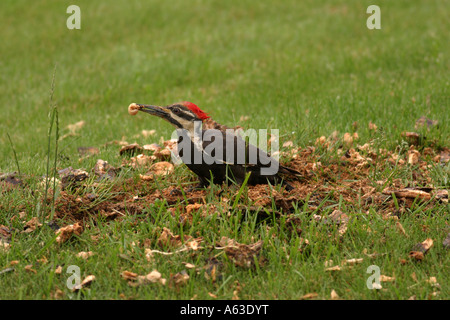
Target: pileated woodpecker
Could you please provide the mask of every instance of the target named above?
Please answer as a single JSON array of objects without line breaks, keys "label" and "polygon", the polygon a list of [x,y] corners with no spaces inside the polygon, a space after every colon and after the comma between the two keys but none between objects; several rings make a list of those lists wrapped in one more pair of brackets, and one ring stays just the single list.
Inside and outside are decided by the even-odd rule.
[{"label": "pileated woodpecker", "polygon": [[[130,104],[129,113],[133,115],[140,111],[165,119],[177,128],[179,156],[189,169],[199,177],[199,187],[206,187],[209,181],[218,184],[231,181],[241,184],[245,181],[247,174],[250,174],[247,181],[248,185],[265,184],[283,184],[288,191],[294,188],[283,180],[279,174],[301,176],[298,171],[281,165],[272,157],[260,149],[244,140],[241,136],[229,131],[227,127],[212,121],[208,115],[192,102],[181,102],[166,106],[159,106],[140,104]],[[206,124],[216,129],[206,129],[202,127]]]}]

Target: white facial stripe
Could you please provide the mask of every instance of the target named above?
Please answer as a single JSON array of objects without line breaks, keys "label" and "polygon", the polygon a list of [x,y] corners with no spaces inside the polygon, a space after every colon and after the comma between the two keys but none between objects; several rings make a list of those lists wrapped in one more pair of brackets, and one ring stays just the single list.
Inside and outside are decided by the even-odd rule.
[{"label": "white facial stripe", "polygon": [[191,126],[192,128],[194,127],[194,123],[191,121],[185,119],[173,113],[171,113],[172,118],[174,119],[181,124],[184,129],[190,130]]}]

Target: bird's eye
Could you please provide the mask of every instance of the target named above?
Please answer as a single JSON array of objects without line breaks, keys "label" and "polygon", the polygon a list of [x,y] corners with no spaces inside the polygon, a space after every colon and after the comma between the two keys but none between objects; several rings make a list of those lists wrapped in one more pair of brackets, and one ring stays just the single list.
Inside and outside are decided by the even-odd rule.
[{"label": "bird's eye", "polygon": [[177,108],[174,108],[173,111],[173,113],[177,114],[181,111]]}]

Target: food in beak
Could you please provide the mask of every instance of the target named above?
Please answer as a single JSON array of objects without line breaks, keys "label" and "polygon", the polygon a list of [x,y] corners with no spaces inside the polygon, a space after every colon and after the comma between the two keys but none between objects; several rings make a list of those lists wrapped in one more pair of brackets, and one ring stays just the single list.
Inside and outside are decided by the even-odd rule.
[{"label": "food in beak", "polygon": [[133,116],[137,114],[140,108],[140,106],[135,103],[133,103],[129,105],[128,109],[128,113]]}]

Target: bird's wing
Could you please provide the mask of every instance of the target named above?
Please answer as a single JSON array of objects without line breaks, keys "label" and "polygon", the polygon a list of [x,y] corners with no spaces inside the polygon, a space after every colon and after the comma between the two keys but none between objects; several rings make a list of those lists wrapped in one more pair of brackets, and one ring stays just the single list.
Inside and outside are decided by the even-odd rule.
[{"label": "bird's wing", "polygon": [[279,166],[279,162],[265,152],[252,144],[248,143],[242,139],[242,137],[229,133],[218,130],[204,130],[203,135],[202,144],[204,153],[213,158],[218,162],[229,164],[248,166],[266,167],[273,166]]}]

